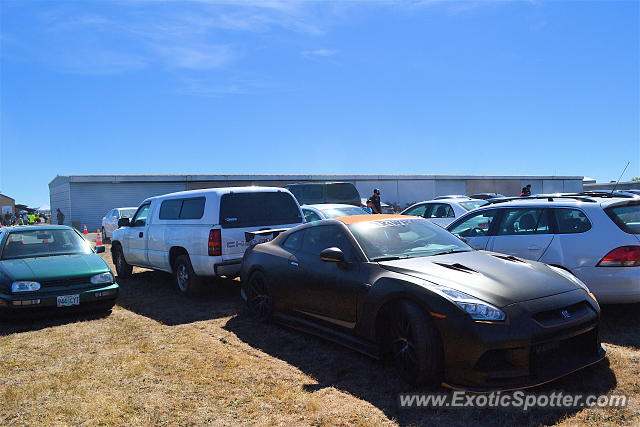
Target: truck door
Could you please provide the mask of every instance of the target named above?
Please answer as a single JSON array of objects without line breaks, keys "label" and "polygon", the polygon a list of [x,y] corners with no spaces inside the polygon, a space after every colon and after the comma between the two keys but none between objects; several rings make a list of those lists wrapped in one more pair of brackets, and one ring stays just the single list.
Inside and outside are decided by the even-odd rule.
[{"label": "truck door", "polygon": [[141,205],[131,220],[131,224],[126,231],[126,240],[124,246],[125,259],[131,264],[142,266],[148,265],[147,246],[147,234],[149,226],[148,222],[150,217],[151,202]]}]

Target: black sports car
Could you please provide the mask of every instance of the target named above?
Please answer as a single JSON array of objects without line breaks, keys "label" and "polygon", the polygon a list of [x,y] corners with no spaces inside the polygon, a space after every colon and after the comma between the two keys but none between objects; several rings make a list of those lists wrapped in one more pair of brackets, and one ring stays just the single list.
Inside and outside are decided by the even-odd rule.
[{"label": "black sports car", "polygon": [[569,273],[558,268],[501,254],[475,250],[445,230],[421,218],[396,215],[360,215],[308,223],[286,231],[267,243],[258,244],[245,252],[242,270],[242,295],[252,313],[262,320],[273,320],[332,340],[375,357],[393,356],[403,377],[412,384],[439,383],[449,387],[477,391],[499,390],[531,387],[557,378],[600,361],[606,353],[598,338],[599,306],[584,284]]}]

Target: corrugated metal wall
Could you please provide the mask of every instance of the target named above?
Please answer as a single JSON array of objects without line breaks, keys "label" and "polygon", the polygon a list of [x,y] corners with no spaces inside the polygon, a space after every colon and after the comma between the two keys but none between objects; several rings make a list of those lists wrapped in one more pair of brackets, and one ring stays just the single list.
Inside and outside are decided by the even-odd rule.
[{"label": "corrugated metal wall", "polygon": [[70,225],[77,225],[80,229],[85,223],[91,232],[98,230],[101,226],[102,217],[110,210],[117,207],[137,206],[146,198],[169,193],[186,190],[186,182],[175,182],[171,183],[161,182],[151,183],[71,183],[71,215],[66,222]]},{"label": "corrugated metal wall", "polygon": [[70,225],[71,211],[71,199],[69,182],[69,178],[58,177],[49,185],[50,195],[51,219],[51,224],[57,224],[57,209],[59,208],[63,213],[65,217],[64,225]]},{"label": "corrugated metal wall", "polygon": [[[259,177],[249,180],[207,179],[197,180],[163,181],[158,178],[150,181],[136,182],[116,181],[118,177],[107,177],[100,182],[78,182],[66,176],[58,176],[50,184],[50,201],[52,212],[52,222],[55,223],[56,208],[60,208],[66,216],[64,224],[82,227],[85,223],[91,232],[100,228],[103,215],[115,207],[136,206],[145,198],[190,189],[249,185],[280,186],[290,182],[307,182],[311,179],[305,175],[304,179],[279,180],[272,177]],[[371,196],[373,188],[381,188],[383,202],[397,203],[402,207],[410,203],[431,199],[439,195],[452,194],[470,194],[478,192],[499,192],[506,195],[517,195],[522,187],[528,183],[532,184],[532,193],[575,192],[582,190],[582,181],[578,179],[549,179],[545,177],[533,177],[524,179],[504,178],[473,179],[449,177],[437,178],[397,178],[372,177],[343,176],[342,180],[354,183],[363,198]],[[316,181],[332,181],[339,177],[317,177]]]}]

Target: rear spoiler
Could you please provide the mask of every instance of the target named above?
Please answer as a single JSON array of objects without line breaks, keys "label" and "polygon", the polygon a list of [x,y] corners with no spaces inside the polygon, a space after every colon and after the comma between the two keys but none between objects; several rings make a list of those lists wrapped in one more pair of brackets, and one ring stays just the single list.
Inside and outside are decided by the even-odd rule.
[{"label": "rear spoiler", "polygon": [[249,232],[245,232],[245,240],[247,243],[251,241],[257,237],[261,237],[269,235],[272,235],[272,239],[276,237],[280,234],[290,229],[288,228],[284,228],[280,229],[267,229]]}]

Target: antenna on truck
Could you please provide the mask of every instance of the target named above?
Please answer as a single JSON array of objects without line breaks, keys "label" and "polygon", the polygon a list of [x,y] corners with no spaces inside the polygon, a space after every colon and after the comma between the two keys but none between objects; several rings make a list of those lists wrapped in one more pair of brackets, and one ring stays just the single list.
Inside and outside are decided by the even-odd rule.
[{"label": "antenna on truck", "polygon": [[628,167],[630,163],[629,161],[623,170],[619,178],[616,182],[612,190],[611,191],[610,195],[613,196],[613,194],[622,177],[624,174],[624,173]]}]

